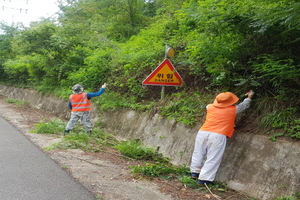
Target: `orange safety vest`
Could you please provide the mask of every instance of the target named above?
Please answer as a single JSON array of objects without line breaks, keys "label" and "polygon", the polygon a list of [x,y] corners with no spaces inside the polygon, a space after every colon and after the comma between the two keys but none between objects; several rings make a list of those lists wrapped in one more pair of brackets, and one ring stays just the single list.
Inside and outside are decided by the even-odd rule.
[{"label": "orange safety vest", "polygon": [[205,122],[201,128],[200,129],[200,130],[212,132],[221,134],[225,135],[230,138],[233,136],[235,119],[236,117],[236,106],[222,107],[216,107],[213,105],[209,105],[207,109],[207,113]]},{"label": "orange safety vest", "polygon": [[80,94],[74,94],[70,95],[69,100],[72,106],[72,112],[76,112],[89,111],[91,108],[90,99],[89,101],[87,93],[84,92]]}]

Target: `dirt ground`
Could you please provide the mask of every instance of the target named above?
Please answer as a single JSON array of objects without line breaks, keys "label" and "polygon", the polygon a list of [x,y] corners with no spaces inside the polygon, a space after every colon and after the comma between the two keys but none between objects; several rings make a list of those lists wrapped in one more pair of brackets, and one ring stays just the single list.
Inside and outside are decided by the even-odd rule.
[{"label": "dirt ground", "polygon": [[106,147],[105,151],[97,153],[89,153],[78,149],[62,150],[58,149],[49,151],[42,149],[60,141],[65,136],[59,135],[48,135],[29,133],[35,124],[45,119],[57,118],[57,116],[29,106],[24,107],[20,107],[14,104],[6,103],[6,96],[0,96],[0,106],[1,110],[0,115],[9,122],[21,131],[29,140],[40,148],[61,166],[66,171],[95,195],[98,199],[107,200],[138,200],[142,199],[149,200],[180,200],[213,199],[242,200],[246,200],[250,198],[243,194],[230,190],[225,192],[216,190],[209,190],[205,188],[200,188],[192,189],[179,182],[177,178],[169,180],[157,178],[146,178],[136,177],[130,173],[129,166],[137,165],[141,164],[140,161],[132,161],[124,159],[116,149],[110,147]]}]

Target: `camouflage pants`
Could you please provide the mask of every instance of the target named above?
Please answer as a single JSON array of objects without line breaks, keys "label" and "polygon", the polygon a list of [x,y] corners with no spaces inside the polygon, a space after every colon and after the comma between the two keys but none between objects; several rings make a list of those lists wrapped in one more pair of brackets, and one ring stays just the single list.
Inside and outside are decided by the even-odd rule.
[{"label": "camouflage pants", "polygon": [[81,122],[84,126],[86,131],[88,132],[92,130],[92,124],[90,118],[89,111],[86,111],[82,112],[71,112],[71,116],[70,119],[67,124],[66,129],[67,130],[72,130],[77,122],[80,120]]}]

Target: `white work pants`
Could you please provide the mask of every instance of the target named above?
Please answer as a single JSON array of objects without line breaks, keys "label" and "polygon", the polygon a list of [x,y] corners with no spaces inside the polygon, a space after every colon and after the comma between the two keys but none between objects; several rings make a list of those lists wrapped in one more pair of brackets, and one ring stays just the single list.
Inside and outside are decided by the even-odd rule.
[{"label": "white work pants", "polygon": [[225,149],[226,145],[226,141],[227,139],[225,135],[220,134],[211,132],[203,131],[199,131],[196,138],[194,150],[192,157],[192,162],[190,166],[190,168],[191,172],[200,173],[199,178],[199,180],[212,181],[215,179],[215,176],[220,165]]}]

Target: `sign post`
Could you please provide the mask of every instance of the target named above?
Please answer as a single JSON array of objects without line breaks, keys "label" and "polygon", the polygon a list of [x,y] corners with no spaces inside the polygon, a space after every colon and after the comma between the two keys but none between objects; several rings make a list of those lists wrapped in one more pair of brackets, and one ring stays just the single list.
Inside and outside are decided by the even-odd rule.
[{"label": "sign post", "polygon": [[178,86],[182,85],[183,81],[182,79],[170,61],[167,57],[169,56],[170,57],[174,56],[174,50],[167,44],[166,43],[166,48],[165,59],[146,79],[141,83],[144,85],[158,85],[162,86],[161,95],[161,99],[165,98],[164,97],[165,91],[165,86]]},{"label": "sign post", "polygon": [[[173,57],[175,53],[173,48],[171,48],[168,44],[164,42],[166,44],[165,59],[167,59],[169,57]],[[161,95],[161,101],[164,97],[165,91],[165,85],[162,86]]]}]

